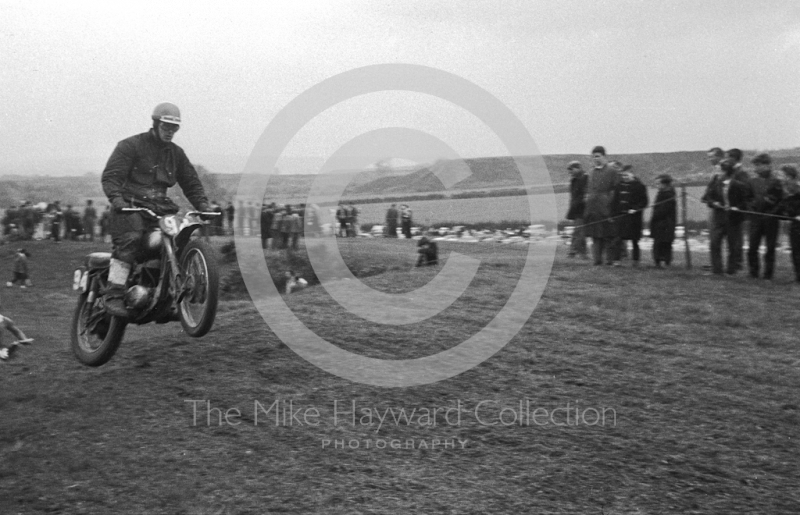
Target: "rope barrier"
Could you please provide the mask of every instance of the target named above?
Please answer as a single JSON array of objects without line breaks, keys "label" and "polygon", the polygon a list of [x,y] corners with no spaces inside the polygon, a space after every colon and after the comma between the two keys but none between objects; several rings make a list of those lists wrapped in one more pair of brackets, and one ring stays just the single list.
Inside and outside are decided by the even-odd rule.
[{"label": "rope barrier", "polygon": [[[798,221],[793,217],[788,217],[784,215],[779,215],[775,214],[751,211],[738,208],[734,207],[717,207],[707,206],[711,209],[722,209],[726,211],[730,211],[759,216],[769,217],[776,218],[783,220]],[[688,197],[695,201],[704,205],[707,205],[707,203],[691,195],[687,194]]]},{"label": "rope barrier", "polygon": [[[673,201],[677,202],[677,198],[673,197],[644,207],[636,210],[629,210],[628,212],[619,214],[612,217],[580,225],[573,226],[577,229],[601,223],[611,222],[619,218],[624,218],[622,217],[633,215],[637,213],[645,211],[647,209],[651,209],[659,205]],[[633,213],[629,212],[634,211]]]}]

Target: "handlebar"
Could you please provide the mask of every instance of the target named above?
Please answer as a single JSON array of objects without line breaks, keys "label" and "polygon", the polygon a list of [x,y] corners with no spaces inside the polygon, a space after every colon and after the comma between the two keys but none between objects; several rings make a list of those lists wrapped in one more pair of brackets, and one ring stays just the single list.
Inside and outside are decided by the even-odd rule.
[{"label": "handlebar", "polygon": [[[120,210],[123,212],[144,212],[155,218],[161,218],[161,216],[157,214],[148,208],[140,207],[127,207]],[[198,215],[202,217],[221,216],[222,213],[215,212],[189,211],[185,215],[187,216]]]}]

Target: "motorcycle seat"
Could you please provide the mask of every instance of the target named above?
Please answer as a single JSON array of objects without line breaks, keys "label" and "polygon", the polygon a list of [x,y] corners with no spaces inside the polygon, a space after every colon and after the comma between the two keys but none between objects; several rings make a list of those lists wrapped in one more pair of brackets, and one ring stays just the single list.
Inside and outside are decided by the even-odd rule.
[{"label": "motorcycle seat", "polygon": [[107,252],[94,252],[87,255],[86,260],[86,266],[89,268],[106,268],[110,266],[111,253]]}]

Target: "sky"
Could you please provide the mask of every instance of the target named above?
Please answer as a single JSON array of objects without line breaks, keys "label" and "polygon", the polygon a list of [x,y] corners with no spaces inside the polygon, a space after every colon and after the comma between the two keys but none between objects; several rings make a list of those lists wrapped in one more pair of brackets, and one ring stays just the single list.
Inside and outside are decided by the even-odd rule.
[{"label": "sky", "polygon": [[[0,0],[0,174],[18,173],[58,175],[101,171],[117,141],[149,129],[151,109],[162,100],[180,106],[184,122],[175,139],[192,161],[218,173],[238,173],[267,125],[295,98],[324,80],[363,66],[399,63],[423,65],[457,75],[493,95],[523,123],[542,154],[588,154],[594,145],[603,144],[610,154],[702,150],[714,146],[763,150],[800,147],[800,1],[777,1],[524,1],[368,0],[245,2],[137,2],[114,5],[104,2],[49,2]],[[312,172],[347,142],[372,130],[393,127],[416,129],[441,140],[463,158],[508,154],[502,140],[471,112],[447,99],[416,92],[392,90],[354,96],[320,112],[292,137],[277,165],[285,173]]]}]

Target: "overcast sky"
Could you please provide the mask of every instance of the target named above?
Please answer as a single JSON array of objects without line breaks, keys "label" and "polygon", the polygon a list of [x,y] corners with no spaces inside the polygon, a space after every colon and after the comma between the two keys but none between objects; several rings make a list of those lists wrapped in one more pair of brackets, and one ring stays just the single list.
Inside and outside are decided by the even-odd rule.
[{"label": "overcast sky", "polygon": [[[800,147],[800,2],[794,1],[460,1],[414,1],[158,2],[135,1],[119,5],[84,2],[47,3],[0,0],[0,173],[47,169],[52,174],[62,173],[54,163],[77,163],[88,171],[100,172],[116,141],[148,129],[150,111],[159,101],[170,100],[182,109],[184,124],[176,139],[193,161],[219,172],[237,172],[272,117],[297,95],[325,79],[360,66],[385,63],[412,63],[438,68],[465,78],[496,96],[525,124],[543,154],[588,153],[593,145],[605,144],[610,154],[705,149],[712,146],[770,149]],[[291,157],[325,157],[356,136],[372,129],[395,126],[419,129],[443,140],[464,158],[505,154],[501,141],[473,115],[443,100],[411,92],[380,92],[348,100],[320,114],[294,137],[285,154]],[[289,171],[299,160],[278,163]]]}]

